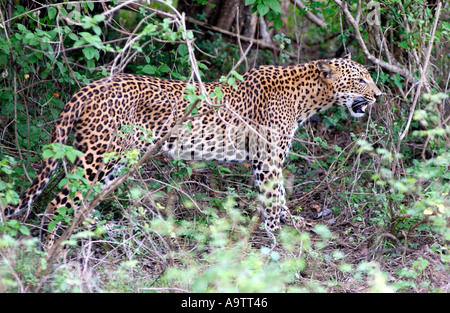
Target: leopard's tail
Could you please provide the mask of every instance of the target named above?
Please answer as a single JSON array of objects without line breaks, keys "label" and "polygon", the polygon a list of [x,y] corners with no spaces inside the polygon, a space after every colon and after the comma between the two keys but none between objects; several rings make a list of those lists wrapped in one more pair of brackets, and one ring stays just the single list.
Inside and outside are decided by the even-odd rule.
[{"label": "leopard's tail", "polygon": [[[44,159],[40,168],[34,179],[32,180],[31,184],[20,196],[18,205],[14,208],[7,208],[5,214],[14,216],[29,208],[34,201],[42,192],[48,183],[58,164],[58,160],[52,157]],[[57,143],[63,145],[67,143],[70,133],[77,122],[82,111],[83,105],[76,93],[66,104],[55,123],[55,128],[51,136],[50,143]]]}]

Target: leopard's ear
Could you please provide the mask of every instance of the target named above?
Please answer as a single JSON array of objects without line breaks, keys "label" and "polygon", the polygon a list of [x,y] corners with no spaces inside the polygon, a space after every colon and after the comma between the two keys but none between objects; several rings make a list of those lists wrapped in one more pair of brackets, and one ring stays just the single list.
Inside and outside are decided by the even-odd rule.
[{"label": "leopard's ear", "polygon": [[351,60],[351,52],[349,52],[349,53],[342,57],[344,59]]},{"label": "leopard's ear", "polygon": [[319,71],[320,76],[323,80],[327,81],[328,80],[335,80],[336,76],[336,70],[335,70],[333,65],[329,64],[327,61],[322,60],[317,62],[317,67]]}]

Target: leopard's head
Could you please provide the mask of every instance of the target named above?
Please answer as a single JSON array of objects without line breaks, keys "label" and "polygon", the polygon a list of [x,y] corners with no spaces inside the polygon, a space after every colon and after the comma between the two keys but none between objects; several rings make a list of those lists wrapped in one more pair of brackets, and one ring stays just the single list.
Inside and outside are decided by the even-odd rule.
[{"label": "leopard's head", "polygon": [[351,59],[349,54],[345,57],[325,60],[319,60],[316,65],[319,71],[320,79],[326,84],[331,87],[333,100],[335,105],[343,106],[347,108],[353,117],[358,118],[364,116],[368,106],[376,102],[377,99],[382,93],[375,84],[370,74],[365,67]]}]

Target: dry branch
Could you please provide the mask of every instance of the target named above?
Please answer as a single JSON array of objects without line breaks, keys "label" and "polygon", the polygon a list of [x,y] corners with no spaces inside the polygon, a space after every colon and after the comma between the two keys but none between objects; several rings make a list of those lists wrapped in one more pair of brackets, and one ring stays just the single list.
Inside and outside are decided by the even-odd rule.
[{"label": "dry branch", "polygon": [[363,39],[359,29],[359,21],[361,13],[361,7],[359,3],[356,15],[356,19],[349,10],[347,3],[340,0],[333,0],[342,10],[347,21],[352,27],[354,32],[355,38],[361,48],[363,53],[368,60],[386,70],[393,73],[397,73],[404,77],[408,81],[412,83],[417,82],[414,76],[407,68],[384,61],[378,58],[371,54],[366,45]]},{"label": "dry branch", "polygon": [[325,28],[327,27],[327,23],[319,16],[316,15],[309,11],[308,10],[308,9],[303,3],[301,0],[292,0],[290,1],[296,6],[303,10],[305,10],[305,16],[307,19],[315,24],[320,27]]},{"label": "dry branch", "polygon": [[425,82],[427,81],[428,77],[427,73],[428,71],[429,62],[433,45],[434,45],[434,39],[439,18],[441,10],[442,3],[440,1],[436,8],[433,27],[431,32],[429,45],[427,49],[425,60],[421,72],[422,74],[417,86],[417,88],[406,126],[404,132],[400,135],[399,140],[399,144],[403,139],[409,131],[409,127],[412,120],[414,114],[415,108],[421,95],[421,90]]},{"label": "dry branch", "polygon": [[[256,39],[248,37],[243,36],[220,28],[201,21],[199,21],[189,17],[185,18],[189,22],[200,26],[220,33],[229,36],[238,38],[241,40],[254,44],[263,49],[270,49],[274,50],[278,52],[282,50],[278,47],[269,43],[264,40],[260,39]],[[296,58],[298,56],[294,54],[287,51],[283,50],[283,53],[287,54],[292,57]]]}]

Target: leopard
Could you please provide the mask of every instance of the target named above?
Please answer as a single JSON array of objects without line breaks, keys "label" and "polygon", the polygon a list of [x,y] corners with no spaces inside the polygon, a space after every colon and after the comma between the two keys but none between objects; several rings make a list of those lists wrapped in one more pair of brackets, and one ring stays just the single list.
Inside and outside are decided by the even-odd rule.
[{"label": "leopard", "polygon": [[[306,223],[301,217],[292,218],[287,205],[283,174],[283,164],[287,157],[296,131],[311,116],[335,106],[342,106],[356,119],[361,119],[382,93],[375,83],[366,67],[347,56],[309,61],[305,63],[285,66],[263,65],[250,69],[232,84],[217,81],[209,82],[175,80],[135,74],[120,73],[97,80],[85,86],[75,93],[65,105],[56,122],[49,142],[64,145],[69,141],[69,134],[73,133],[73,146],[82,153],[75,158],[72,174],[81,168],[89,184],[99,183],[107,187],[120,177],[123,164],[120,156],[128,149],[137,149],[142,152],[148,151],[160,140],[167,138],[158,149],[172,158],[186,160],[209,160],[250,163],[265,228],[270,233],[276,232],[284,224],[304,227]],[[7,215],[13,216],[30,209],[33,203],[45,188],[58,165],[59,160],[50,157],[43,160],[41,167],[29,186],[20,196],[18,205],[7,209]],[[48,204],[44,214],[50,221],[61,207],[77,208],[84,199],[80,192],[72,193],[67,183]],[[196,113],[186,120],[186,111],[196,104]],[[133,131],[120,131],[127,125],[133,125]],[[194,103],[188,95],[201,99]],[[112,153],[119,157],[106,159]]]}]

